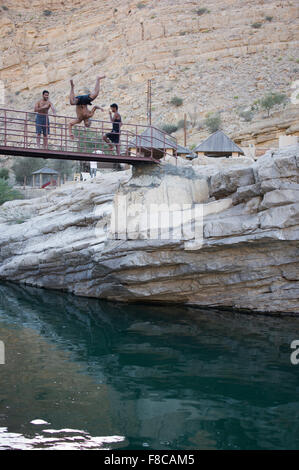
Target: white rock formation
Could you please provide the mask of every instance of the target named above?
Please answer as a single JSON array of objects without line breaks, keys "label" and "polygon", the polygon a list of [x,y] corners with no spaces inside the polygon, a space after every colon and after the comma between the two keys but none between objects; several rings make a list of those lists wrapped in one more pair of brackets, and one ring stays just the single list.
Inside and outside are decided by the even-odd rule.
[{"label": "white rock formation", "polygon": [[[272,313],[299,313],[299,245],[299,147],[290,147],[275,153],[268,152],[256,162],[250,159],[209,159],[201,165],[185,161],[175,166],[169,162],[154,166],[139,166],[127,171],[106,173],[93,182],[86,182],[60,188],[39,199],[6,202],[0,209],[0,278],[47,288],[60,289],[79,295],[122,301],[177,302],[190,305],[226,307]],[[118,239],[114,239],[113,224],[122,211],[115,212],[115,201],[126,203],[127,236],[123,227],[119,226]],[[177,204],[171,217],[167,218],[167,206]],[[153,229],[149,235],[148,213]],[[185,223],[182,228],[180,222],[181,215]],[[202,233],[203,238],[195,236]]]}]

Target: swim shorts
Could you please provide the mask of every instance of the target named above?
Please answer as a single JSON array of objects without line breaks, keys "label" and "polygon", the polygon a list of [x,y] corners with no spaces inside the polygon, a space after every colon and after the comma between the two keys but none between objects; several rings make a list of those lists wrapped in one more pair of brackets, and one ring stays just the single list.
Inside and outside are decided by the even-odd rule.
[{"label": "swim shorts", "polygon": [[87,95],[82,95],[76,96],[76,99],[78,99],[77,105],[90,105],[92,103],[93,99],[89,97],[91,96],[89,94]]},{"label": "swim shorts", "polygon": [[110,141],[116,144],[118,144],[120,139],[120,137],[119,133],[116,133],[112,131],[112,132],[106,134],[106,137],[108,137]]},{"label": "swim shorts", "polygon": [[50,125],[48,115],[44,114],[37,114],[36,117],[36,133],[39,135],[43,134],[45,136],[49,134],[50,134]]}]

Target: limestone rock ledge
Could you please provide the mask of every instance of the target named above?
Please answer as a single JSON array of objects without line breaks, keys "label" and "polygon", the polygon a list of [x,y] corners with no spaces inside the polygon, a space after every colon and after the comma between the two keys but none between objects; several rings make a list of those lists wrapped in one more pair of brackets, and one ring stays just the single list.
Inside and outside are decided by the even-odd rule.
[{"label": "limestone rock ledge", "polygon": [[[0,280],[10,280],[35,286],[68,291],[76,295],[131,302],[139,301],[148,302],[183,303],[187,305],[228,307],[258,312],[299,314],[299,147],[290,147],[275,153],[269,152],[255,161],[248,159],[208,159],[200,165],[180,160],[178,166],[166,161],[160,165],[135,167],[131,170],[106,173],[94,182],[78,183],[60,188],[39,199],[7,202],[0,207]],[[168,238],[149,239],[143,209],[156,204],[189,204],[202,206],[202,241],[194,240],[190,228],[200,225],[200,219],[191,214],[189,229],[184,229],[179,238],[174,230]],[[138,210],[128,216],[129,238],[119,234],[120,239],[113,239],[111,219],[114,202],[125,196],[130,208],[135,203]]]}]

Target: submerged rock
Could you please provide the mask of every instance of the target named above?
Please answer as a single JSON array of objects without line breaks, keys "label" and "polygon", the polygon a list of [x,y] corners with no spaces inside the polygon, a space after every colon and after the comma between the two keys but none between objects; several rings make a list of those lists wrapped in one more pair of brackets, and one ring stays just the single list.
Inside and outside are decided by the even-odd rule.
[{"label": "submerged rock", "polygon": [[226,307],[273,313],[299,313],[299,247],[299,147],[281,151],[269,152],[255,162],[246,160],[233,161],[231,166],[227,159],[222,169],[218,161],[203,165],[193,165],[188,162],[176,166],[168,162],[153,166],[139,166],[127,171],[106,173],[93,182],[75,183],[58,189],[39,199],[7,202],[0,207],[0,278],[52,289],[61,289],[79,295],[129,302],[142,301],[151,302],[182,303],[190,305]]}]

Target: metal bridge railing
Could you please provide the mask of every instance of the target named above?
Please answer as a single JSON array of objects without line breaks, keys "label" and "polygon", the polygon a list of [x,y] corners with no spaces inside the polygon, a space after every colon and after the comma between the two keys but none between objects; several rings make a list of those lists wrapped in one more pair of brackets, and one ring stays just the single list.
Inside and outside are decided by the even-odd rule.
[{"label": "metal bridge railing", "polygon": [[[70,137],[69,124],[74,117],[55,115],[49,115],[49,135],[46,131],[46,140],[41,133],[39,147],[37,143],[36,118],[38,113],[0,108],[0,148],[19,148],[27,149],[42,148],[45,153],[50,150],[65,153],[66,157],[76,157],[72,154],[91,154],[99,151],[104,154],[118,156],[116,145],[112,143],[113,147],[112,151],[103,139],[104,135],[111,132],[113,124],[109,121],[91,120],[91,126],[78,125],[73,127],[74,138]],[[145,156],[148,158],[159,159],[168,155],[177,156],[176,151],[177,145],[175,139],[163,131],[152,126],[136,124],[123,123],[119,133],[119,143],[120,155],[133,158]],[[40,126],[46,130],[47,125]]]}]

